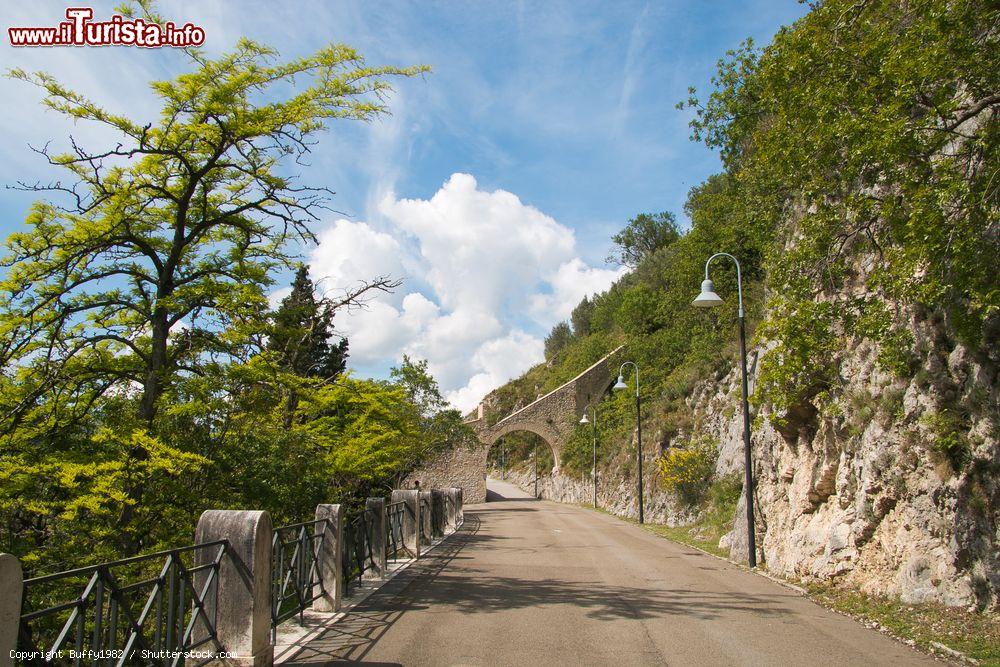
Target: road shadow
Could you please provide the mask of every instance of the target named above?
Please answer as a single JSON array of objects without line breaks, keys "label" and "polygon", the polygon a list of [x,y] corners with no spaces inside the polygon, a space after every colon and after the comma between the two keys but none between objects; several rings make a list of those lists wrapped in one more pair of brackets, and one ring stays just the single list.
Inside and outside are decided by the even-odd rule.
[{"label": "road shadow", "polygon": [[423,557],[374,592],[366,599],[345,613],[344,617],[310,641],[284,665],[296,666],[337,665],[345,664],[392,665],[397,663],[365,662],[364,657],[405,612],[427,608],[427,604],[413,598],[408,592],[416,582],[426,585],[433,582],[453,560],[463,559],[457,555],[469,544],[503,539],[480,534],[481,521],[473,514],[466,512],[465,524],[431,553]]},{"label": "road shadow", "polygon": [[[312,641],[288,665],[361,663],[372,648],[403,615],[412,611],[433,608],[440,613],[485,614],[511,609],[568,606],[585,609],[588,617],[600,620],[662,618],[671,616],[710,620],[733,614],[767,618],[780,618],[791,614],[786,602],[799,596],[781,591],[764,594],[750,594],[682,588],[611,586],[597,582],[495,576],[463,565],[461,551],[471,546],[504,539],[482,533],[478,510],[466,512],[466,524],[444,544],[390,581]],[[505,548],[500,545],[489,545],[490,549]]]}]

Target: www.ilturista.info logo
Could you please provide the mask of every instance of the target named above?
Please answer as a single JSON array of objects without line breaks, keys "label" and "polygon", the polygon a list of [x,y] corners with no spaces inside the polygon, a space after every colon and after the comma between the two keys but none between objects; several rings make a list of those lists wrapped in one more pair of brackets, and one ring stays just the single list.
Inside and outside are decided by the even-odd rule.
[{"label": "www.ilturista.info logo", "polygon": [[85,7],[70,7],[64,12],[67,20],[54,27],[9,27],[8,32],[11,45],[17,47],[70,46],[107,46],[112,45],[135,46],[148,48],[201,46],[205,40],[205,30],[189,22],[180,27],[170,20],[161,25],[138,18],[131,19],[115,14],[107,21],[91,21],[94,9]]}]

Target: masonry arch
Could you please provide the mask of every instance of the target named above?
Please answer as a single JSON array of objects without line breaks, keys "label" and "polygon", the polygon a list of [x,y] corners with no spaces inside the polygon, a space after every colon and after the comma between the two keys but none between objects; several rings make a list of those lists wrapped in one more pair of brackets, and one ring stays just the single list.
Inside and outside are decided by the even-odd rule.
[{"label": "masonry arch", "polygon": [[561,441],[558,435],[554,430],[543,425],[530,423],[517,423],[507,425],[490,433],[489,438],[483,438],[482,441],[485,446],[483,460],[484,470],[489,469],[489,460],[490,454],[494,449],[506,436],[517,433],[530,433],[536,436],[547,446],[547,450],[551,453],[552,461],[551,473],[554,475],[559,473],[560,465]]}]

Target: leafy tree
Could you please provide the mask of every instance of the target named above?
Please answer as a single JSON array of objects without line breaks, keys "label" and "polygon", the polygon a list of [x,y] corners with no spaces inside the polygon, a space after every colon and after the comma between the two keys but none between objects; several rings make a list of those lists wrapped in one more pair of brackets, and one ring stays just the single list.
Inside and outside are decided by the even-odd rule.
[{"label": "leafy tree", "polygon": [[[61,196],[60,202],[39,201],[26,220],[31,230],[13,234],[8,241],[0,319],[0,362],[26,393],[5,411],[5,431],[20,423],[49,396],[84,407],[113,388],[127,392],[138,386],[138,416],[151,426],[161,397],[178,372],[195,371],[209,356],[233,354],[259,330],[266,303],[263,292],[273,268],[289,263],[288,243],[313,240],[310,224],[324,207],[330,190],[301,185],[279,170],[284,158],[307,154],[314,134],[335,118],[369,120],[386,112],[387,76],[411,76],[424,68],[369,67],[355,50],[343,45],[330,45],[309,56],[278,64],[269,47],[243,38],[233,52],[213,60],[191,51],[194,71],[150,86],[163,105],[158,119],[143,123],[105,110],[46,74],[13,70],[10,76],[39,86],[45,93],[44,105],[77,121],[91,121],[118,133],[121,142],[108,149],[90,150],[71,140],[70,152],[37,151],[53,165],[67,170],[72,182],[20,186]],[[287,94],[291,81],[298,81],[296,92]],[[85,408],[65,415],[80,419]]]},{"label": "leafy tree", "polygon": [[612,238],[616,248],[607,259],[608,262],[616,262],[631,267],[637,266],[643,259],[662,247],[668,246],[680,237],[680,232],[674,215],[670,211],[652,214],[642,213],[629,220],[627,225]]},{"label": "leafy tree", "polygon": [[571,320],[573,334],[577,337],[581,337],[589,335],[591,331],[591,319],[594,308],[594,303],[586,295],[574,309],[571,314]]},{"label": "leafy tree", "polygon": [[[702,104],[694,93],[688,103],[696,109],[693,136],[720,150],[749,231],[774,238],[767,248],[768,278],[774,297],[763,332],[777,343],[763,360],[760,389],[779,409],[801,405],[836,382],[835,364],[817,362],[832,349],[842,348],[841,333],[854,331],[877,342],[884,366],[906,373],[912,351],[908,305],[936,311],[958,337],[975,348],[997,335],[1000,302],[993,260],[1000,252],[1000,195],[995,178],[1000,151],[1000,75],[996,66],[996,30],[1000,17],[996,4],[980,0],[855,3],[839,0],[817,4],[805,18],[777,35],[771,45],[759,50],[749,41],[720,62],[714,90]],[[850,287],[863,281],[867,295]],[[894,312],[884,317],[887,302]]]},{"label": "leafy tree", "polygon": [[409,401],[416,406],[422,415],[429,416],[441,411],[447,407],[447,401],[442,394],[436,380],[428,373],[428,362],[424,360],[414,360],[404,353],[401,363],[390,370],[390,376],[394,383],[403,389]]},{"label": "leafy tree", "polygon": [[573,336],[572,332],[568,323],[561,322],[555,325],[545,340],[544,345],[544,352],[546,360],[553,360],[559,353],[563,349],[569,344]]},{"label": "leafy tree", "polygon": [[414,448],[410,455],[410,462],[414,463],[447,446],[457,446],[475,443],[477,439],[473,431],[463,423],[462,415],[456,409],[450,408],[436,381],[428,372],[428,364],[426,360],[415,361],[405,354],[400,365],[391,369],[390,374],[392,385],[402,389],[409,403],[415,407],[419,416],[420,446]]},{"label": "leafy tree", "polygon": [[[304,461],[315,467],[315,441],[300,430],[283,429],[274,398],[290,387],[309,389],[308,382],[271,364],[261,351],[267,331],[265,290],[275,269],[291,264],[290,247],[313,240],[310,225],[324,209],[330,191],[303,185],[285,172],[284,161],[304,157],[318,132],[336,118],[369,120],[384,114],[389,76],[411,76],[424,68],[369,67],[351,47],[333,44],[305,57],[281,63],[272,49],[244,38],[230,54],[214,59],[189,49],[193,70],[174,79],[151,84],[162,105],[159,117],[140,122],[105,110],[46,74],[13,70],[11,77],[40,86],[47,107],[75,120],[97,123],[120,137],[110,148],[91,150],[71,139],[69,152],[37,151],[70,180],[20,186],[55,198],[34,204],[27,219],[28,230],[10,235],[0,292],[0,504],[5,542],[21,553],[48,553],[55,564],[93,552],[131,554],[175,538],[207,503],[258,505],[257,497],[217,494],[240,477],[261,482],[307,480],[311,492],[291,484],[269,496],[280,510],[319,493],[315,478],[303,474]],[[391,289],[392,280],[378,276],[332,302],[332,306],[357,304],[368,289]],[[246,469],[246,451],[268,438],[287,447]]]}]

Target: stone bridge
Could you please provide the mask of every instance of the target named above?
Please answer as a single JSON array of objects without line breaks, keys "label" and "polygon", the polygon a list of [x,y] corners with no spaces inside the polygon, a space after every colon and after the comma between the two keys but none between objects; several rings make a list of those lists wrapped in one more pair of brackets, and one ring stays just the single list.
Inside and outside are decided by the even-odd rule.
[{"label": "stone bridge", "polygon": [[484,502],[486,493],[485,478],[489,449],[503,436],[515,431],[527,431],[540,436],[549,446],[553,455],[554,465],[553,474],[558,473],[564,446],[587,406],[608,391],[617,374],[618,366],[615,358],[623,347],[619,347],[561,386],[491,425],[487,422],[485,406],[488,402],[489,395],[466,417],[465,422],[475,430],[482,445],[474,448],[458,448],[445,452],[409,476],[404,484],[409,485],[419,480],[422,487],[459,486],[464,489],[467,502],[473,503]]}]

